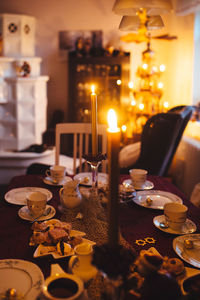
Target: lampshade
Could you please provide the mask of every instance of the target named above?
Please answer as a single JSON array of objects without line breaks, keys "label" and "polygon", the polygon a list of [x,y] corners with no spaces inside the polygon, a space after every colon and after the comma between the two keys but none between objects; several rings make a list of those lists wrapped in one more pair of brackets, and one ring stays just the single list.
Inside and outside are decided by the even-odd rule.
[{"label": "lampshade", "polygon": [[[140,20],[138,16],[123,16],[121,20],[121,22],[119,26],[119,29],[123,31],[138,31],[140,24]],[[149,30],[160,29],[164,27],[164,24],[162,19],[161,16],[157,15],[155,16],[150,16],[148,21],[147,28]]]},{"label": "lampshade", "polygon": [[172,7],[171,0],[116,0],[113,7],[113,10],[116,14],[128,16],[134,16],[140,8],[144,8],[147,10],[147,14],[150,15],[158,15],[168,13],[172,11]]}]

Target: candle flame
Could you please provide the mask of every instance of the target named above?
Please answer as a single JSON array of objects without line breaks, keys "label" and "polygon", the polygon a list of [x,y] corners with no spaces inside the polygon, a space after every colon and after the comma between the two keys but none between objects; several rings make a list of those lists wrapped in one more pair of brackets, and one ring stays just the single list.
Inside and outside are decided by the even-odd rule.
[{"label": "candle flame", "polygon": [[115,112],[114,109],[109,109],[108,114],[108,122],[109,128],[107,129],[111,132],[115,132],[119,131],[118,127],[117,126],[117,117]]},{"label": "candle flame", "polygon": [[95,85],[92,85],[91,88],[92,94],[96,93],[95,92]]}]

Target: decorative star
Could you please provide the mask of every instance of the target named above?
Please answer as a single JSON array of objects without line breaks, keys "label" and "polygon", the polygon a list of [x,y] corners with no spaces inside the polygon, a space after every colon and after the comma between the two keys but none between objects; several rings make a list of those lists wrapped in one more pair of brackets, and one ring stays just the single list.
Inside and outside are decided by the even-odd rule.
[{"label": "decorative star", "polygon": [[142,239],[138,239],[140,240],[136,240],[135,243],[140,246],[144,246],[146,243],[146,241]]},{"label": "decorative star", "polygon": [[157,241],[152,237],[148,237],[144,239],[146,241],[144,242],[151,243],[155,243]]}]

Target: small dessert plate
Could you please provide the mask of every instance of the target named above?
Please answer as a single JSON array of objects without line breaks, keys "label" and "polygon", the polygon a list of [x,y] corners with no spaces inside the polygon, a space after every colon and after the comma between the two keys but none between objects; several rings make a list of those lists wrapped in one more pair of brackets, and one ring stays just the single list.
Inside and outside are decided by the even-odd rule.
[{"label": "small dessert plate", "polygon": [[127,179],[123,181],[123,185],[127,186],[129,185],[133,186],[135,190],[148,190],[153,189],[154,185],[153,182],[147,180],[141,187],[135,187],[133,184],[132,180],[131,179]]},{"label": "small dessert plate", "polygon": [[[195,267],[200,268],[200,234],[186,234],[188,235],[183,235],[175,238],[173,241],[173,248],[174,250],[177,254],[180,257],[186,262],[194,266]],[[189,240],[193,241],[194,245],[193,247],[189,249],[186,247],[185,246],[184,242],[186,239]]]},{"label": "small dessert plate", "polygon": [[[18,214],[21,219],[32,221],[36,218],[34,217],[30,214],[29,208],[28,210],[28,206],[24,206],[19,209]],[[56,211],[54,207],[49,205],[47,205],[46,208],[47,210],[50,206],[51,208],[51,210],[49,214],[45,216],[40,217],[37,221],[42,221],[47,220],[51,218],[55,215]]]},{"label": "small dessert plate", "polygon": [[[71,250],[68,254],[64,255],[60,255],[57,251],[56,246],[45,246],[41,244],[40,244],[35,251],[33,257],[39,257],[48,255],[52,255],[54,259],[57,259],[74,255],[74,250],[72,247]],[[93,245],[97,244],[96,243],[90,240],[84,238],[83,237],[82,242],[87,243]]]},{"label": "small dessert plate", "polygon": [[176,195],[169,192],[157,190],[154,190],[150,191],[137,191],[136,196],[133,200],[135,203],[141,206],[153,209],[163,210],[165,204],[171,202],[179,203],[182,204],[182,199]]},{"label": "small dessert plate", "polygon": [[155,217],[154,216],[153,222],[156,227],[162,231],[172,234],[181,235],[187,234],[195,232],[197,228],[194,222],[188,219],[186,219],[186,221],[181,230],[182,231],[177,231],[169,227],[167,227],[165,228],[160,226],[161,223],[165,222],[165,217],[164,215],[160,215]]},{"label": "small dessert plate", "polygon": [[61,186],[66,184],[67,182],[72,181],[72,178],[68,176],[65,176],[64,179],[57,183],[54,183],[50,177],[45,177],[43,180],[45,184],[53,186]]}]

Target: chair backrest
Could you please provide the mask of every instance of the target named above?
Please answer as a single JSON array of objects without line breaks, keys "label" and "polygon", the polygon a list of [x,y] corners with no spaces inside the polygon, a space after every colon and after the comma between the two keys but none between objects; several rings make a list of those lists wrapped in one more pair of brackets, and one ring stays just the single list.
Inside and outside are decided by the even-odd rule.
[{"label": "chair backrest", "polygon": [[195,107],[194,106],[190,106],[180,105],[182,106],[178,106],[174,107],[167,112],[170,113],[180,114],[182,118],[182,125],[179,131],[179,133],[177,137],[176,144],[176,149],[180,141],[184,131],[195,109]]},{"label": "chair backrest", "polygon": [[166,175],[174,155],[182,136],[184,130],[191,116],[193,109],[192,107],[186,107],[178,111],[172,111],[165,113],[161,113],[153,116],[148,120],[143,129],[141,140],[141,150],[139,158],[135,165],[132,167],[137,168],[143,168],[148,170],[149,174],[162,176]]},{"label": "chair backrest", "polygon": [[[61,135],[65,134],[69,134],[73,135],[73,173],[76,174],[77,166],[77,158],[79,161],[79,172],[86,171],[88,170],[88,164],[83,165],[83,161],[84,161],[82,157],[83,154],[88,154],[90,149],[89,148],[89,144],[91,133],[91,124],[89,123],[61,123],[56,125],[56,139],[55,143],[56,147],[55,156],[55,164],[59,164],[59,160],[61,145]],[[107,150],[107,138],[106,127],[108,126],[99,123],[98,128],[98,136],[101,136],[101,143],[100,143],[98,151],[104,154]],[[106,161],[102,161],[102,172],[106,172]]]}]

